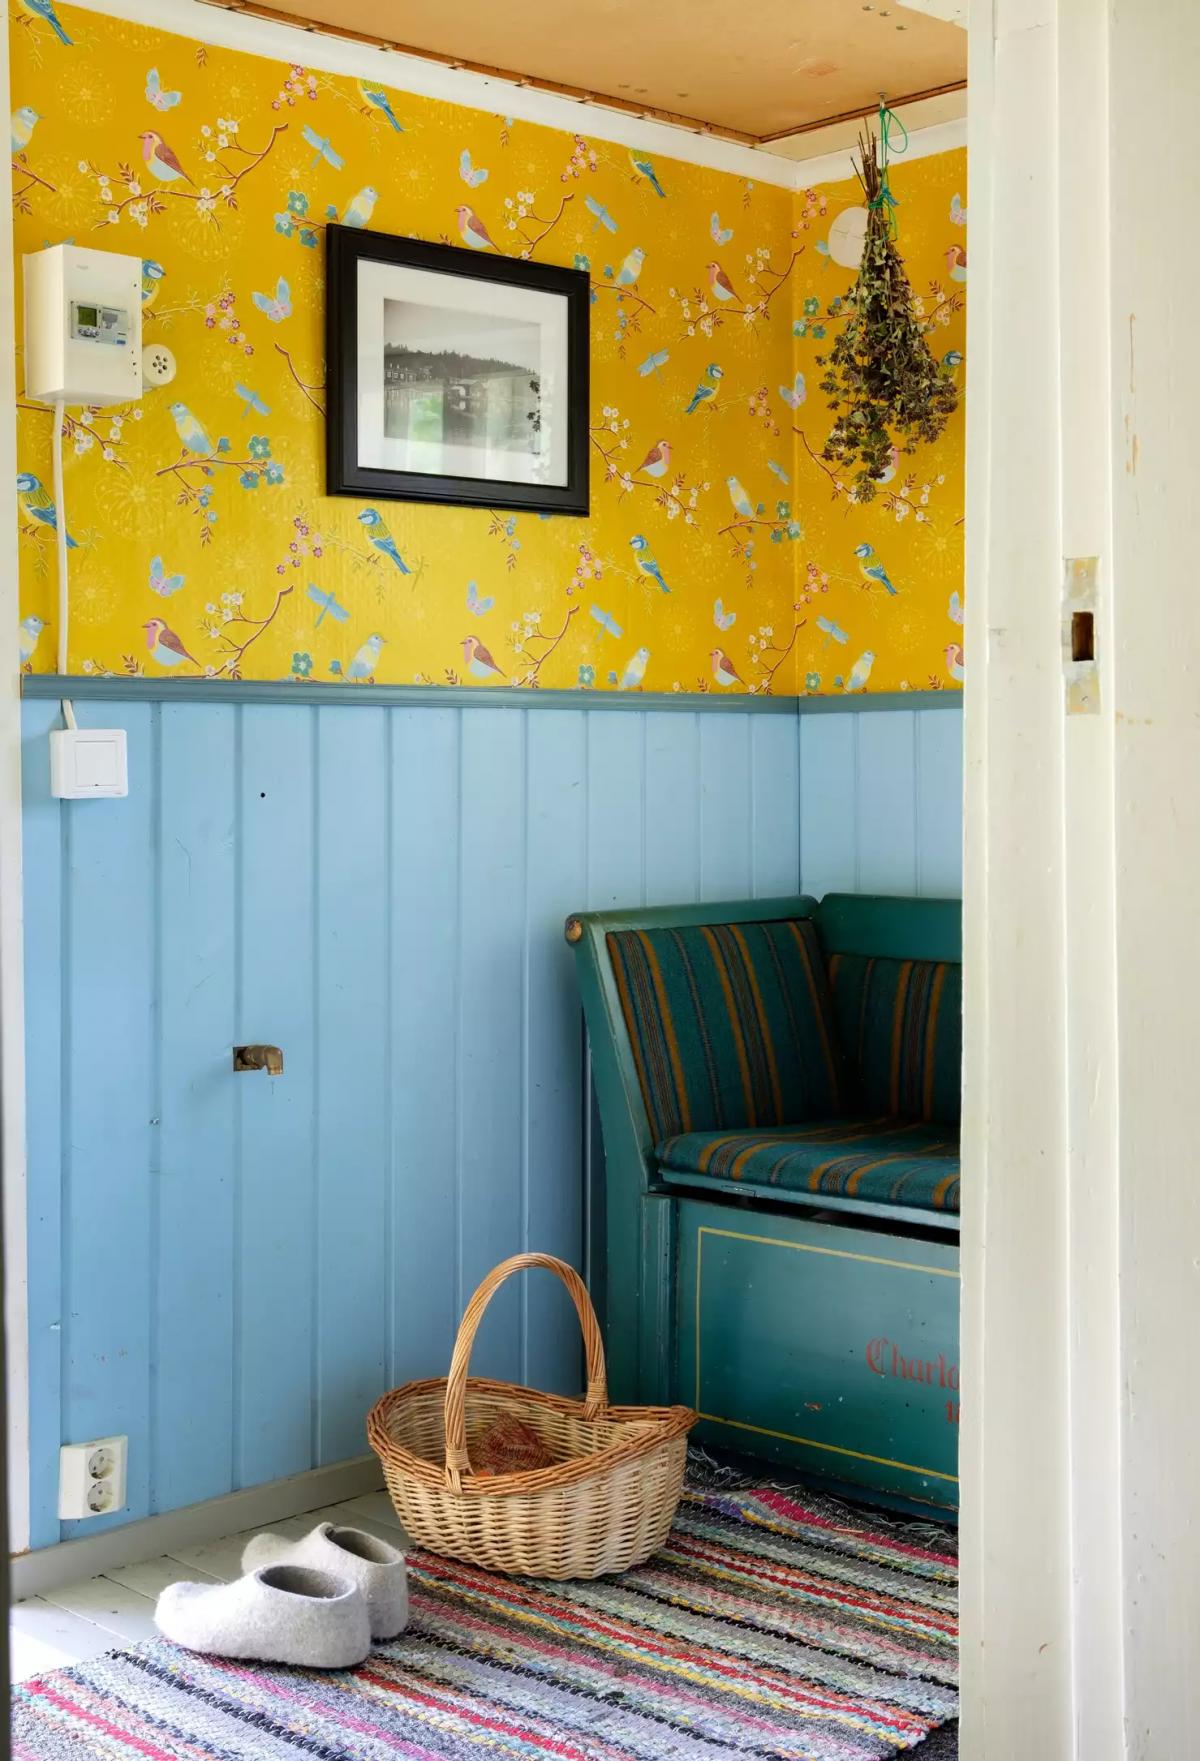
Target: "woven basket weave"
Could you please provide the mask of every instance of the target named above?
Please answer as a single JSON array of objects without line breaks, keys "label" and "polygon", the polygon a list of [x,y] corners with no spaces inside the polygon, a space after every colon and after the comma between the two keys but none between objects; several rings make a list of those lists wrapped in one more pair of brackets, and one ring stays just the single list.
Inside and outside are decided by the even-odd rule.
[{"label": "woven basket weave", "polygon": [[[525,1253],[504,1261],[483,1280],[463,1314],[448,1377],[409,1383],[381,1397],[369,1414],[367,1438],[380,1459],[390,1496],[404,1528],[419,1546],[498,1572],[561,1579],[615,1574],[645,1560],[662,1544],[671,1526],[683,1483],[687,1434],[698,1416],[688,1408],[609,1407],[604,1354],[597,1320],[584,1283],[567,1264],[548,1255]],[[478,1324],[494,1292],[513,1272],[543,1266],[563,1280],[575,1304],[586,1346],[587,1390],[582,1402],[466,1374]],[[485,1477],[473,1475],[469,1451],[500,1414],[514,1415],[536,1433],[554,1461],[550,1467]]]}]

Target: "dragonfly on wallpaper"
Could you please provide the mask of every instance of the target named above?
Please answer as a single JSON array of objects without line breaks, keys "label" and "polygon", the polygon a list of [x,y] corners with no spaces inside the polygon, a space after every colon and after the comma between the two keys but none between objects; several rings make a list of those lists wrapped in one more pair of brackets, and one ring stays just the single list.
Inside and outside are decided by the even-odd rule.
[{"label": "dragonfly on wallpaper", "polygon": [[623,633],[622,628],[612,614],[593,603],[590,608],[591,615],[601,627],[602,630],[619,639]]},{"label": "dragonfly on wallpaper", "polygon": [[309,599],[321,608],[315,621],[314,628],[319,627],[327,614],[331,615],[339,622],[346,622],[349,616],[349,611],[339,603],[333,590],[325,591],[310,583],[307,590]]},{"label": "dragonfly on wallpaper", "polygon": [[235,391],[245,404],[243,415],[247,416],[252,412],[266,416],[270,414],[270,406],[252,389],[240,382],[235,382]]},{"label": "dragonfly on wallpaper", "polygon": [[303,125],[302,134],[307,144],[315,149],[315,156],[311,162],[310,169],[318,164],[322,159],[334,169],[342,169],[345,161],[332,146],[328,138],[322,137],[309,125]]},{"label": "dragonfly on wallpaper", "polygon": [[827,641],[832,640],[844,645],[848,640],[848,634],[833,620],[824,616],[817,616],[816,621],[817,627],[824,633],[827,639],[825,646],[829,646]]},{"label": "dragonfly on wallpaper", "polygon": [[590,194],[585,197],[585,205],[596,221],[591,230],[596,231],[603,225],[609,232],[614,233],[618,230],[618,224],[607,208]]}]

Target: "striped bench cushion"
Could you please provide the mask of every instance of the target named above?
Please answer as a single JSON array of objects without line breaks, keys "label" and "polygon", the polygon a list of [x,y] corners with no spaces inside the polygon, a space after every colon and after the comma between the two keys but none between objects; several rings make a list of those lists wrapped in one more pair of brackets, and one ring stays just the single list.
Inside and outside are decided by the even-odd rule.
[{"label": "striped bench cushion", "polygon": [[840,1040],[857,1086],[856,1107],[865,1114],[957,1124],[961,1115],[962,1009],[961,964],[833,954],[827,964]]},{"label": "striped bench cushion", "polygon": [[858,1122],[835,1120],[765,1132],[698,1132],[674,1136],[656,1146],[655,1156],[668,1183],[672,1174],[697,1175],[744,1186],[770,1188],[799,1195],[836,1195],[902,1208],[957,1213],[959,1209],[959,1147],[957,1130],[885,1117]]},{"label": "striped bench cushion", "polygon": [[607,943],[654,1142],[688,1131],[775,1125],[834,1114],[841,1106],[842,1066],[823,959],[812,923],[800,920],[610,932]]}]

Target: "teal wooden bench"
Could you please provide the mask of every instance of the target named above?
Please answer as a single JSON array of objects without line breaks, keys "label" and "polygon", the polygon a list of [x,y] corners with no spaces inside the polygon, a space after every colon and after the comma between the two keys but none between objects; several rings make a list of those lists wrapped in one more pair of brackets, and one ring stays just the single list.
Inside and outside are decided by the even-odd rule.
[{"label": "teal wooden bench", "polygon": [[954,1510],[957,1504],[961,978],[961,907],[958,901],[831,895],[576,915],[565,926],[577,961],[603,1136],[603,1304],[611,1388],[617,1401],[692,1404],[703,1417],[696,1436],[738,1453],[762,1456],[889,1501]]}]

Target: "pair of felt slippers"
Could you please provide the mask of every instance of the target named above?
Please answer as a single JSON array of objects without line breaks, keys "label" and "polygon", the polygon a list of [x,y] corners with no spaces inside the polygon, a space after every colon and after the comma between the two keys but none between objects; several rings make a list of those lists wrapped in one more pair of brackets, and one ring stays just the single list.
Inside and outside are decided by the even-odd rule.
[{"label": "pair of felt slippers", "polygon": [[363,1663],[374,1642],[395,1639],[408,1623],[408,1599],[405,1560],[399,1551],[363,1531],[323,1522],[297,1543],[269,1533],[251,1539],[242,1556],[243,1576],[229,1584],[176,1583],[160,1593],[155,1620],[164,1637],[185,1648],[210,1655],[312,1668],[345,1669]]}]

